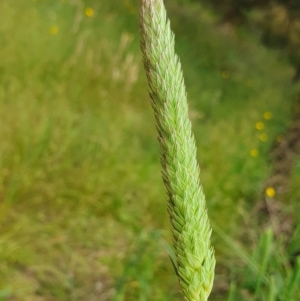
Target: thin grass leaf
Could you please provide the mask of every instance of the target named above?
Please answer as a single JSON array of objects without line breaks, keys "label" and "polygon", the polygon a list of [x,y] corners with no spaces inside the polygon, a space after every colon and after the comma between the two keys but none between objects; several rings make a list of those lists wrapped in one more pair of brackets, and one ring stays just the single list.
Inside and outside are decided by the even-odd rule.
[{"label": "thin grass leaf", "polygon": [[267,299],[267,301],[276,301],[276,297],[275,284],[275,280],[274,276],[271,276],[269,284],[269,289]]},{"label": "thin grass leaf", "polygon": [[296,264],[294,268],[291,276],[287,285],[286,294],[286,300],[292,300],[294,293],[295,295],[295,291],[298,287],[299,290],[300,276],[300,256],[298,256],[296,260]]},{"label": "thin grass leaf", "polygon": [[273,233],[271,229],[269,229],[265,232],[264,232],[260,240],[258,250],[257,248],[256,260],[257,260],[260,267],[259,272],[256,278],[256,283],[255,296],[259,296],[262,285],[267,271],[267,267],[270,257],[273,238]]}]

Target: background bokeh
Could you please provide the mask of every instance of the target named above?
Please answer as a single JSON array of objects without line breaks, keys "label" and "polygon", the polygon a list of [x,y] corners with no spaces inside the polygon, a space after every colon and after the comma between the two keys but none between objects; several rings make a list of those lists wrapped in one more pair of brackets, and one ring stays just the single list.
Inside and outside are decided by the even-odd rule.
[{"label": "background bokeh", "polygon": [[[139,46],[138,19],[138,0],[0,0],[0,300],[20,301],[88,300],[92,301],[121,300],[159,301],[182,300],[178,283],[168,254],[172,252],[165,193],[160,174],[159,156],[154,120],[149,101]],[[217,1],[195,1],[165,0],[176,39],[176,48],[181,60],[187,87],[190,115],[197,144],[202,183],[213,228],[213,244],[216,250],[217,264],[214,290],[210,300],[227,300],[227,294],[237,287],[234,300],[255,300],[253,281],[258,277],[251,264],[259,263],[260,257],[254,252],[260,248],[259,241],[265,228],[269,227],[275,232],[264,280],[273,274],[279,291],[285,278],[290,277],[296,255],[300,248],[299,207],[300,163],[298,153],[299,129],[300,23],[298,1],[226,1],[220,6]],[[268,280],[262,283],[262,295],[267,294]]]}]

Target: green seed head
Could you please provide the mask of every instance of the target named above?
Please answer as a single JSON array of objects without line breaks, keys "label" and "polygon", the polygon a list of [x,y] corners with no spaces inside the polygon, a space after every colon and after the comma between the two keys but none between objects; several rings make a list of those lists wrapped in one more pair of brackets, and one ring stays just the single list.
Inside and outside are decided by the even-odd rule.
[{"label": "green seed head", "polygon": [[169,199],[168,207],[176,256],[176,269],[185,299],[189,301],[203,301],[207,300],[212,288],[214,275],[215,262],[214,251],[210,244],[211,230],[206,209],[205,198],[199,180],[199,169],[196,158],[197,151],[188,116],[188,108],[185,87],[179,59],[174,50],[174,35],[171,31],[170,26],[162,0],[141,0],[140,28],[141,40],[141,48],[143,55],[144,65],[148,81],[152,107],[154,111],[160,148],[160,157],[162,168],[162,175]]}]

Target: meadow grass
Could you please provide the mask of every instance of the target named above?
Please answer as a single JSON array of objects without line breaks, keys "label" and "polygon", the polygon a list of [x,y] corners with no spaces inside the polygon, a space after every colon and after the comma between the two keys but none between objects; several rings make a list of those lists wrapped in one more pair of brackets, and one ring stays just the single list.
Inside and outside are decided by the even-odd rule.
[{"label": "meadow grass", "polygon": [[[154,121],[147,95],[146,80],[143,74],[137,26],[137,3],[132,1],[84,1],[80,0],[52,1],[20,1],[2,0],[0,4],[1,19],[0,30],[0,76],[0,300],[181,300],[179,288],[168,257],[170,246],[164,187],[161,182],[159,160]],[[176,39],[177,50],[182,62],[190,104],[190,115],[195,133],[202,181],[212,224],[221,229],[238,245],[242,244],[241,236],[247,234],[245,249],[258,245],[258,230],[251,228],[253,217],[249,213],[257,200],[269,171],[268,152],[272,142],[283,132],[289,121],[294,92],[289,80],[294,70],[278,59],[277,54],[260,47],[255,36],[240,29],[235,31],[217,26],[215,15],[197,5],[184,6],[174,1],[166,1]],[[215,230],[213,238],[217,259],[216,287],[225,285],[229,274],[233,280],[241,281],[244,263]],[[293,191],[298,188],[299,174],[297,167],[292,182]],[[212,300],[225,300],[220,289],[212,293]],[[290,206],[295,206],[300,196],[291,192]],[[272,112],[272,119],[264,119],[264,112]],[[256,130],[256,124],[263,121],[264,129]]]}]

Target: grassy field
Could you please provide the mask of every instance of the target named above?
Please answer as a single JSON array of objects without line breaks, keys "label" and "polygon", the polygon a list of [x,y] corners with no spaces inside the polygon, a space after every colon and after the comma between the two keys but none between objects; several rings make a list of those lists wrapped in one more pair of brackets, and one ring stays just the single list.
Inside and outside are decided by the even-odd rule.
[{"label": "grassy field", "polygon": [[[165,193],[160,174],[159,156],[154,122],[148,96],[139,47],[137,1],[29,0],[1,0],[0,5],[1,22],[0,27],[0,179],[0,300],[50,301],[55,300],[88,300],[93,301],[150,300],[157,301],[182,300],[176,278],[168,254],[171,248]],[[272,144],[290,122],[296,90],[290,83],[293,71],[277,54],[260,46],[256,34],[218,25],[216,16],[197,5],[182,6],[179,1],[168,0],[167,4],[186,80],[191,118],[198,148],[198,157],[201,169],[201,178],[214,231],[213,238],[217,260],[216,284],[211,300],[226,300],[229,281],[240,283],[247,270],[239,248],[252,254],[262,230],[254,228],[255,222],[260,217],[251,215],[270,172],[269,151]],[[291,180],[291,188],[285,200],[290,213],[299,210],[299,188],[300,170],[298,161]],[[246,294],[242,294],[244,300],[249,300]]]}]

